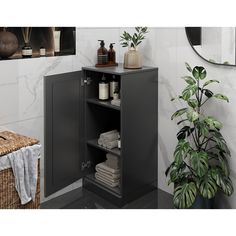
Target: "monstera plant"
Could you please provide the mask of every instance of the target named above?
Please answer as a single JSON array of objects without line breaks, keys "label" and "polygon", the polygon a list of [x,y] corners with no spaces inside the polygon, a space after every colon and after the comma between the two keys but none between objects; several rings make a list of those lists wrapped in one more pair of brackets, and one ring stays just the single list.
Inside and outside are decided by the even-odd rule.
[{"label": "monstera plant", "polygon": [[221,191],[229,197],[233,192],[232,182],[229,176],[229,169],[227,160],[230,156],[230,151],[224,138],[221,133],[222,123],[212,116],[209,116],[202,111],[202,107],[206,105],[208,100],[215,99],[220,99],[229,103],[229,99],[225,95],[217,93],[215,94],[207,87],[214,83],[219,83],[219,80],[206,80],[207,74],[206,69],[198,65],[192,69],[188,63],[185,63],[186,67],[190,74],[181,78],[185,80],[187,86],[183,89],[182,94],[171,100],[181,99],[187,106],[178,110],[172,115],[171,119],[179,119],[177,125],[183,126],[177,134],[178,142],[174,152],[174,160],[166,170],[166,175],[170,177],[168,184],[174,183],[174,206],[177,208],[190,208],[194,203],[198,195],[206,199],[210,199],[214,198],[217,192]]}]

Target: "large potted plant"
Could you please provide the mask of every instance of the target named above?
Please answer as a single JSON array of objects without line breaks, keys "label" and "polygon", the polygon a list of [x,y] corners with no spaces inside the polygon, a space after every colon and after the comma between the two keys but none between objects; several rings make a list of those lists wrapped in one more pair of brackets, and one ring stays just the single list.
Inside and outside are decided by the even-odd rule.
[{"label": "large potted plant", "polygon": [[219,93],[215,94],[206,87],[213,83],[219,83],[219,81],[211,79],[206,81],[207,74],[206,69],[200,66],[196,66],[192,69],[188,63],[185,63],[187,70],[192,74],[182,77],[188,85],[183,89],[182,94],[171,100],[180,99],[187,105],[185,107],[178,110],[171,116],[171,119],[179,119],[177,125],[184,125],[177,134],[178,142],[174,152],[174,159],[166,171],[166,175],[170,176],[168,184],[174,183],[174,194],[173,199],[175,208],[203,208],[209,206],[208,201],[214,198],[218,191],[221,191],[229,197],[233,192],[232,182],[229,176],[229,169],[227,160],[230,156],[230,151],[224,138],[220,131],[223,126],[222,123],[212,116],[209,116],[203,112],[202,107],[205,106],[210,99],[220,99],[229,103],[229,99],[224,95]]},{"label": "large potted plant", "polygon": [[142,42],[145,38],[145,34],[148,33],[147,28],[148,27],[135,27],[135,33],[131,36],[128,32],[124,31],[124,33],[120,36],[121,38],[120,42],[121,42],[122,47],[128,47],[128,51],[125,53],[124,58],[124,68],[133,69],[143,68],[142,67],[142,60],[141,55],[137,48],[139,44],[143,43]]}]

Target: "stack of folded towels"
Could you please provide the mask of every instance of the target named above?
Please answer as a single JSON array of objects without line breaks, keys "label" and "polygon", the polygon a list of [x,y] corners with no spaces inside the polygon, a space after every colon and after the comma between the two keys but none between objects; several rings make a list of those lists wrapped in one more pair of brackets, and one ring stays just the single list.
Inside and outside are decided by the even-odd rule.
[{"label": "stack of folded towels", "polygon": [[100,136],[98,140],[98,143],[99,145],[109,149],[114,149],[112,148],[118,147],[118,140],[120,137],[119,132],[116,130],[111,130],[111,131],[100,134]]},{"label": "stack of folded towels", "polygon": [[119,161],[119,157],[116,156],[109,153],[107,153],[106,156],[107,160],[104,162],[97,164],[95,168],[96,169],[95,178],[98,180],[111,187],[116,187],[120,185],[120,176]]}]

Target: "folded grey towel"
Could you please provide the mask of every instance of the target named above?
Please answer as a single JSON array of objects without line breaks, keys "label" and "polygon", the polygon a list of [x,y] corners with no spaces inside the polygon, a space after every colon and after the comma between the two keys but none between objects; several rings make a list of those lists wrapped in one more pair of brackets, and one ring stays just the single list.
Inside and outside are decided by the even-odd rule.
[{"label": "folded grey towel", "polygon": [[104,133],[102,133],[100,134],[100,138],[103,138],[110,134],[119,132],[116,130],[112,130]]},{"label": "folded grey towel", "polygon": [[119,161],[119,157],[110,153],[107,153],[106,156],[107,160],[118,161]]},{"label": "folded grey towel", "polygon": [[98,175],[95,174],[95,178],[105,184],[106,184],[111,187],[115,187],[119,186],[119,181],[115,182],[115,183],[108,181],[107,180],[103,178]]},{"label": "folded grey towel", "polygon": [[108,167],[115,169],[119,169],[119,162],[117,161],[110,160],[106,160],[105,163]]},{"label": "folded grey towel", "polygon": [[115,182],[119,181],[120,177],[119,178],[115,178],[115,179],[110,177],[110,176],[105,174],[101,172],[97,172],[94,174],[102,178],[103,178],[108,181],[115,183]]},{"label": "folded grey towel", "polygon": [[120,170],[118,169],[114,169],[109,167],[104,163],[106,162],[102,162],[102,163],[97,164],[95,168],[97,172],[98,171],[102,171],[105,172],[109,174],[120,174]]}]

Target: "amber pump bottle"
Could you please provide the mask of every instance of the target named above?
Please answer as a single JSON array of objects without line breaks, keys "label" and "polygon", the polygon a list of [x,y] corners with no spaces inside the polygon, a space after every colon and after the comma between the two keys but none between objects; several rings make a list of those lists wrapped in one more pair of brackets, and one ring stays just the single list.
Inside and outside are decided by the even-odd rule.
[{"label": "amber pump bottle", "polygon": [[110,43],[109,49],[110,48],[108,52],[108,62],[111,64],[116,64],[116,53],[114,49],[113,48],[113,44],[116,44],[114,43]]},{"label": "amber pump bottle", "polygon": [[105,49],[105,45],[104,40],[97,40],[101,42],[100,45],[100,47],[97,52],[97,64],[100,65],[104,65],[108,63],[108,52],[106,48]]}]

